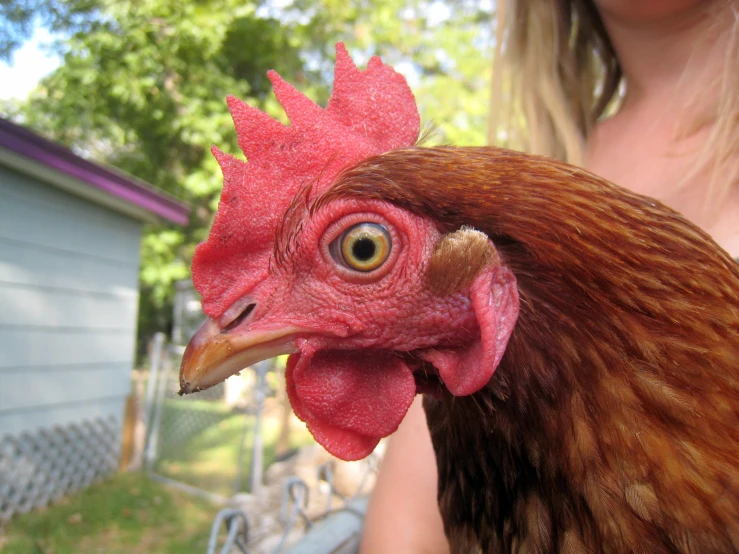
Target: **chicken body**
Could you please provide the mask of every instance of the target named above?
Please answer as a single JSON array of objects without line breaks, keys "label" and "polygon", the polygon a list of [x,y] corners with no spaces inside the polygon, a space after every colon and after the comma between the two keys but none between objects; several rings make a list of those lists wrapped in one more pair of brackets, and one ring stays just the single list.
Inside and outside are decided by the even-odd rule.
[{"label": "chicken body", "polygon": [[453,552],[481,552],[727,553],[739,551],[739,266],[700,230],[663,205],[607,183],[588,173],[555,161],[497,149],[446,149],[396,151],[367,161],[348,171],[329,195],[380,198],[436,219],[444,231],[472,225],[490,237],[503,261],[516,275],[521,302],[519,318],[500,365],[487,386],[469,397],[454,397],[441,387],[424,402],[438,464],[440,506]]},{"label": "chicken body", "polygon": [[665,206],[615,186],[577,168],[548,159],[494,148],[414,148],[420,124],[413,97],[403,78],[375,58],[360,72],[339,44],[335,92],[324,111],[271,73],[276,93],[292,123],[286,127],[233,98],[228,101],[248,163],[215,150],[224,173],[224,190],[210,237],[196,251],[192,275],[209,319],[188,345],[180,371],[183,394],[213,385],[258,360],[287,353],[287,391],[295,411],[324,448],[344,459],[360,459],[397,428],[415,395],[422,392],[439,471],[439,503],[453,553],[592,553],[719,554],[739,552],[739,266],[704,233]]}]

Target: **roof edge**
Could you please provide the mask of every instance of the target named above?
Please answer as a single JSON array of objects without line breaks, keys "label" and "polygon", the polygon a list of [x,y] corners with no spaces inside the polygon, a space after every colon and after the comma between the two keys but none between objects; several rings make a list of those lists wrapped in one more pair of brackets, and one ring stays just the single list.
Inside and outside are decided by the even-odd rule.
[{"label": "roof edge", "polygon": [[[117,201],[121,201],[180,225],[187,225],[190,208],[185,203],[162,191],[156,190],[150,185],[123,172],[82,158],[70,150],[44,138],[29,130],[0,118],[0,147],[6,149],[84,183],[113,197]],[[82,195],[97,202],[101,199],[100,195]],[[109,206],[111,202],[101,202]]]}]

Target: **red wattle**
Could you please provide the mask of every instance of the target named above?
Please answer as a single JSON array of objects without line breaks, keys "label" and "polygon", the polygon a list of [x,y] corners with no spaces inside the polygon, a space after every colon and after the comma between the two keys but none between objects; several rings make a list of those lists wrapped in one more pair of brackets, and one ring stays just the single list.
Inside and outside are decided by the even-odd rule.
[{"label": "red wattle", "polygon": [[305,422],[316,440],[332,454],[347,461],[360,459],[371,453],[380,439],[393,433],[398,427],[415,396],[416,386],[411,370],[400,358],[388,352],[378,351],[331,350],[290,356],[286,370],[287,391],[292,406],[297,416]]}]

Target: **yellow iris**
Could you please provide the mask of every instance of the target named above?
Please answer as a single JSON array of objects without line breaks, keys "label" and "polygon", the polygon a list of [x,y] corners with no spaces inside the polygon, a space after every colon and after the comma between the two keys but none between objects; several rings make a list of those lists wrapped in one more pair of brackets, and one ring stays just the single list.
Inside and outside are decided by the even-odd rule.
[{"label": "yellow iris", "polygon": [[373,223],[361,223],[353,226],[343,233],[340,239],[340,251],[345,264],[350,268],[358,271],[367,272],[374,270],[381,266],[389,257],[391,246],[390,236],[386,229],[381,225]]}]

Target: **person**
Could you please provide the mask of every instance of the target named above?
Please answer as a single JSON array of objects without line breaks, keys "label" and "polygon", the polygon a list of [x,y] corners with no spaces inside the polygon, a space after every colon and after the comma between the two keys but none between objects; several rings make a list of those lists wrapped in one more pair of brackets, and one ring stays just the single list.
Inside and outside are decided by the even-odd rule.
[{"label": "person", "polygon": [[[636,192],[658,199],[706,230],[732,256],[739,259],[739,4],[738,0],[519,0],[503,5],[498,5],[497,50],[494,65],[490,142],[566,160]],[[368,508],[360,550],[361,554],[400,553],[442,554],[449,552],[436,499],[436,470],[434,454],[419,395],[389,443]]]}]

